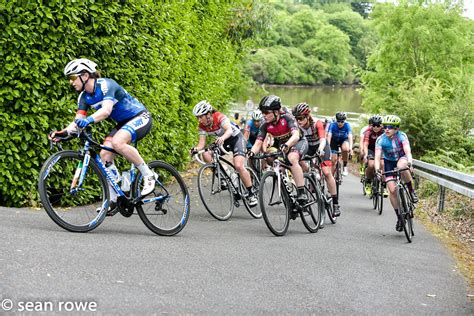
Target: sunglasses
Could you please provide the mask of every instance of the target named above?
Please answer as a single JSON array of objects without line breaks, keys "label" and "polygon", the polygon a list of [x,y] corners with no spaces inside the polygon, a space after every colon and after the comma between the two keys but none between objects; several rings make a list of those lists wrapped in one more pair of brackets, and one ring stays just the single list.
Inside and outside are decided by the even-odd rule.
[{"label": "sunglasses", "polygon": [[262,114],[266,115],[272,113],[272,111],[262,111]]},{"label": "sunglasses", "polygon": [[372,127],[381,127],[381,125],[379,124],[373,124]]},{"label": "sunglasses", "polygon": [[298,116],[295,118],[299,121],[302,121],[307,118],[304,116]]},{"label": "sunglasses", "polygon": [[384,129],[393,129],[397,128],[397,126],[391,125],[384,125]]},{"label": "sunglasses", "polygon": [[76,74],[74,75],[70,75],[68,76],[68,80],[70,80],[75,81],[77,78],[81,76],[81,74]]},{"label": "sunglasses", "polygon": [[337,123],[341,123],[341,124],[346,122],[343,120],[338,120]]}]

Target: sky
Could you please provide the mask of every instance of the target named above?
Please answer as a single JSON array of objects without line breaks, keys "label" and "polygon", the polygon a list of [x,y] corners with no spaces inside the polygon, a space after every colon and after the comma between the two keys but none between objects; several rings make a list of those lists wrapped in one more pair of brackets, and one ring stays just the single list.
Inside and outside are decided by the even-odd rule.
[{"label": "sky", "polygon": [[463,15],[473,20],[474,20],[474,0],[465,0],[464,4],[464,8],[465,10]]}]

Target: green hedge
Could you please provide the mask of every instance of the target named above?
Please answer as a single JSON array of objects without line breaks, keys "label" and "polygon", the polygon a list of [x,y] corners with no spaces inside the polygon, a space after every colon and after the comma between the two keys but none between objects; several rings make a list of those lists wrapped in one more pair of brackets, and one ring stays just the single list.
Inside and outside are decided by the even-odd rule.
[{"label": "green hedge", "polygon": [[[103,77],[113,78],[148,107],[155,119],[154,129],[140,144],[140,151],[145,159],[163,159],[181,169],[188,160],[188,150],[196,140],[196,121],[192,114],[192,106],[201,99],[207,99],[219,108],[225,108],[232,95],[243,83],[240,73],[241,56],[244,52],[242,42],[236,39],[240,27],[231,23],[239,10],[246,7],[244,1],[223,2],[203,1],[100,1],[88,0],[28,1],[13,0],[1,2],[0,7],[0,94],[0,138],[3,144],[0,154],[0,204],[10,206],[32,205],[38,201],[37,180],[41,165],[50,154],[47,137],[49,131],[64,127],[75,116],[77,96],[63,76],[63,66],[73,58],[87,57],[97,62]],[[110,129],[111,125],[102,123],[94,127],[101,139]]]}]

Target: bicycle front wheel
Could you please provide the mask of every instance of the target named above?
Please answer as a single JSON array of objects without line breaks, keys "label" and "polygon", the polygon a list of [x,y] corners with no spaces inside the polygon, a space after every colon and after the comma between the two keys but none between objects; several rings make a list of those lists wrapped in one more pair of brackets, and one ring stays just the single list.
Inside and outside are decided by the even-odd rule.
[{"label": "bicycle front wheel", "polygon": [[289,205],[288,197],[282,184],[279,188],[278,186],[277,174],[273,171],[267,171],[262,177],[259,190],[259,201],[264,220],[267,226],[272,233],[277,236],[282,236],[286,234],[289,224]]},{"label": "bicycle front wheel", "polygon": [[408,242],[411,243],[412,241],[412,234],[411,229],[412,223],[408,224],[406,220],[411,220],[410,216],[409,215],[409,210],[407,201],[407,197],[404,189],[400,186],[397,191],[397,198],[399,205],[400,218],[402,222],[402,227]]},{"label": "bicycle front wheel", "polygon": [[320,204],[318,190],[314,181],[308,174],[305,174],[304,177],[305,182],[304,186],[308,199],[307,206],[303,208],[300,212],[300,216],[304,225],[308,231],[312,233],[316,233],[320,227],[321,219],[321,209],[319,208]]},{"label": "bicycle front wheel", "polygon": [[[184,181],[177,170],[169,164],[162,161],[156,160],[148,163],[149,168],[157,175],[154,192],[142,200],[142,204],[138,204],[136,208],[140,218],[147,227],[156,234],[163,236],[171,236],[180,232],[186,226],[190,212],[190,199],[187,187]],[[142,176],[137,176],[132,187],[132,192],[138,192]]]},{"label": "bicycle front wheel", "polygon": [[[105,218],[109,202],[109,195],[108,186],[104,177],[95,161],[91,159],[86,170],[83,165],[84,155],[75,151],[61,151],[52,155],[43,165],[39,175],[38,189],[42,203],[48,215],[56,224],[65,229],[72,232],[87,232],[92,230],[99,226]],[[85,173],[84,180],[80,188],[78,182],[81,172]]]},{"label": "bicycle front wheel", "polygon": [[232,215],[234,207],[234,196],[229,189],[231,185],[224,176],[225,175],[221,174],[221,182],[219,182],[217,171],[213,164],[206,164],[201,167],[198,174],[198,189],[200,197],[207,211],[216,219],[222,221],[228,220]]},{"label": "bicycle front wheel", "polygon": [[377,192],[378,190],[377,200],[378,198],[377,206],[379,214],[380,215],[381,215],[383,211],[383,207],[384,189],[383,182],[381,181],[378,182],[378,187]]}]

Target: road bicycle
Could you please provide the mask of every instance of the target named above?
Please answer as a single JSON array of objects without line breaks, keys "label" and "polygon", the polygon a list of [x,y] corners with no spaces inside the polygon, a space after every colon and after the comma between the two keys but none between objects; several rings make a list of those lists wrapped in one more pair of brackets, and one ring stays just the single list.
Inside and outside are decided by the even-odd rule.
[{"label": "road bicycle", "polygon": [[130,187],[129,192],[124,192],[117,182],[114,176],[101,159],[98,150],[105,150],[118,154],[114,149],[100,144],[93,140],[90,128],[80,130],[77,136],[83,146],[78,150],[63,150],[58,142],[59,150],[46,160],[41,169],[38,184],[38,189],[42,203],[47,213],[52,220],[61,227],[72,232],[88,232],[98,227],[104,220],[106,216],[116,214],[109,211],[110,199],[109,184],[118,195],[116,211],[129,218],[136,210],[143,223],[154,233],[164,236],[171,236],[180,232],[185,226],[189,218],[190,206],[190,197],[185,183],[176,169],[167,163],[156,159],[147,164],[156,175],[156,182],[154,191],[143,198],[140,194],[141,190],[142,176],[133,165],[130,170]]},{"label": "road bicycle", "polygon": [[362,185],[362,190],[363,196],[366,196],[367,194],[365,188],[366,188],[367,180],[368,182],[366,175],[365,175],[367,167],[369,166],[365,162],[360,170],[360,181]]},{"label": "road bicycle", "polygon": [[342,186],[343,178],[342,174],[343,170],[343,164],[341,163],[342,157],[342,152],[340,147],[339,145],[336,155],[337,155],[334,172],[334,176],[336,184],[336,194],[339,200],[340,195],[339,194],[341,184]]},{"label": "road bicycle", "polygon": [[[254,206],[250,206],[247,201],[248,191],[241,180],[233,164],[221,155],[228,154],[225,149],[215,144],[211,144],[207,148],[203,149],[196,153],[195,157],[202,165],[198,173],[198,189],[200,197],[207,211],[216,219],[221,221],[225,221],[229,219],[233,213],[235,207],[239,207],[242,203],[249,213],[254,218],[261,218],[262,214],[258,205]],[[253,170],[249,167],[245,167],[250,174],[252,181],[252,191],[258,193],[259,182],[258,178]],[[204,163],[198,156],[206,151],[211,151],[213,159],[211,163]]]},{"label": "road bicycle", "polygon": [[396,178],[387,181],[395,181],[397,198],[398,203],[399,207],[400,219],[402,223],[403,230],[407,239],[410,244],[414,236],[413,220],[414,214],[414,210],[415,206],[412,200],[411,201],[411,196],[406,185],[401,178],[401,172],[411,169],[407,167],[400,169],[396,168],[390,171],[383,172],[382,175],[387,176],[393,175]]},{"label": "road bicycle", "polygon": [[314,189],[316,193],[318,201],[318,206],[321,216],[320,224],[320,228],[324,227],[325,222],[326,212],[331,223],[336,224],[337,218],[334,213],[334,207],[332,198],[330,194],[327,189],[326,179],[322,170],[321,164],[323,163],[321,156],[316,155],[314,156],[306,156],[302,159],[309,162],[309,170],[307,174],[312,177],[316,185]]},{"label": "road bicycle", "polygon": [[300,216],[304,225],[309,232],[314,233],[318,231],[321,219],[321,213],[317,204],[318,200],[317,193],[311,189],[317,186],[312,177],[307,174],[304,175],[304,188],[309,200],[303,206],[296,200],[297,192],[296,186],[291,178],[290,165],[282,151],[274,153],[258,154],[253,157],[257,159],[274,158],[271,169],[266,171],[263,175],[260,183],[259,194],[259,202],[265,223],[269,229],[274,235],[279,236],[285,235],[289,226],[289,219],[293,220]]},{"label": "road bicycle", "polygon": [[383,211],[383,202],[385,187],[385,182],[378,179],[379,178],[375,176],[372,180],[371,187],[372,193],[370,197],[372,199],[373,207],[374,210],[378,210],[379,215],[381,215]]}]

